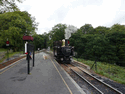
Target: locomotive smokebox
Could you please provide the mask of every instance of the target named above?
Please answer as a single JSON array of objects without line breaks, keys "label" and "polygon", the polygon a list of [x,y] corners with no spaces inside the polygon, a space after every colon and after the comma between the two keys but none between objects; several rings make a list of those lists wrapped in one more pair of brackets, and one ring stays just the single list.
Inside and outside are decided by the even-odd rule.
[{"label": "locomotive smokebox", "polygon": [[65,39],[65,46],[68,46],[68,39]]}]

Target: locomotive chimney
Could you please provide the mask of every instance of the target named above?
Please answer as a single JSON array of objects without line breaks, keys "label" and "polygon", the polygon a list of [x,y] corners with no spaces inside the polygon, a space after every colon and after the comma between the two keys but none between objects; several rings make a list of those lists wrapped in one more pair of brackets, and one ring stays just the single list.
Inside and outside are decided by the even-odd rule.
[{"label": "locomotive chimney", "polygon": [[65,39],[65,46],[68,46],[68,39]]}]

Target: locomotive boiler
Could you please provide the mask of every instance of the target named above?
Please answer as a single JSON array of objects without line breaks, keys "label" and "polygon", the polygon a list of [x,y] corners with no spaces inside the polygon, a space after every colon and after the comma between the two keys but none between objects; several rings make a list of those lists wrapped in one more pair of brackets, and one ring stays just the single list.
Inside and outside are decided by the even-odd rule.
[{"label": "locomotive boiler", "polygon": [[56,60],[59,61],[63,63],[70,63],[74,52],[74,47],[70,46],[69,45],[69,41],[67,40],[65,40],[65,44],[63,47],[62,43],[63,44],[62,40],[58,41],[53,42],[53,53]]}]

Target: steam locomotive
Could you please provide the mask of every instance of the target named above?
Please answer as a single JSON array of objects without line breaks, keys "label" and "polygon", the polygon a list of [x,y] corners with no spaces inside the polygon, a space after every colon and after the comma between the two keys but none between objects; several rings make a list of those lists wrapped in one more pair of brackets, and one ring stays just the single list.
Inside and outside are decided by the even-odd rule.
[{"label": "steam locomotive", "polygon": [[65,44],[66,45],[62,46],[63,43],[62,40],[53,42],[53,53],[56,60],[62,62],[63,63],[67,63],[67,64],[71,62],[72,57],[74,54],[74,47],[70,46],[69,45],[69,41],[65,39]]}]

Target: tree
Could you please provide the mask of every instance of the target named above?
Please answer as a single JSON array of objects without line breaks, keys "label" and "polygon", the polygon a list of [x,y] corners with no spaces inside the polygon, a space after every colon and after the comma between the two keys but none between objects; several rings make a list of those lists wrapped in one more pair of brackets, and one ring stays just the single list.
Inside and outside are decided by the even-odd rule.
[{"label": "tree", "polygon": [[110,28],[108,28],[103,26],[99,26],[95,28],[94,31],[95,31],[94,34],[100,34],[104,35],[110,32]]},{"label": "tree", "polygon": [[37,23],[35,17],[32,17],[31,14],[30,15],[27,11],[19,12],[21,11],[16,11],[13,13],[18,14],[25,20],[25,21],[27,25],[25,26],[27,27],[25,27],[21,25],[21,29],[22,27],[23,31],[27,31],[24,33],[27,35],[31,35],[31,36],[35,34],[35,30],[39,29],[37,27],[39,23]]},{"label": "tree", "polygon": [[49,31],[48,37],[51,37],[51,40],[49,42],[50,45],[48,45],[52,47],[54,41],[58,41],[64,39],[65,37],[64,36],[66,27],[68,27],[64,24],[58,24],[54,26],[50,32]]},{"label": "tree", "polygon": [[56,41],[64,39],[64,35],[66,27],[66,25],[64,24],[57,24],[57,26],[56,24],[52,30],[53,35],[52,39],[53,37],[53,41]]},{"label": "tree", "polygon": [[17,11],[15,12],[9,12],[2,14],[0,14],[0,41],[1,39],[0,43],[2,47],[3,45],[4,47],[6,39],[8,38],[10,42],[10,44],[14,46],[14,48],[18,49],[17,50],[21,49],[23,44],[22,42],[23,42],[22,38],[24,34],[28,35],[32,35],[36,33],[35,32],[36,26],[35,28],[33,22],[31,18],[32,18],[30,14],[28,12],[24,11],[24,12]]},{"label": "tree", "polygon": [[36,51],[39,47],[40,49],[44,48],[44,40],[43,35],[34,34],[33,37],[34,39],[33,44],[35,45],[35,49]]},{"label": "tree", "polygon": [[118,59],[116,61],[117,64],[120,65],[124,65],[125,67],[125,62],[124,64],[125,60],[124,58],[125,56],[125,29],[124,31],[125,27],[122,25],[116,24],[112,26],[111,29],[110,34],[109,32],[106,36],[109,40],[110,41],[110,45],[112,45],[115,49],[115,51],[114,51]]},{"label": "tree", "polygon": [[77,51],[77,56],[79,56],[83,55],[84,51],[85,53],[85,49],[86,41],[87,41],[83,35],[83,34],[79,28],[75,33],[72,34],[69,40],[70,42],[70,46],[74,46],[75,48],[74,49],[76,53]]},{"label": "tree", "polygon": [[45,31],[43,35],[42,33],[43,40],[44,38],[43,44],[43,48],[47,48],[49,45],[49,33],[48,35]]},{"label": "tree", "polygon": [[[2,13],[15,11],[19,10],[15,2],[15,0],[0,0],[0,15]],[[23,1],[21,0],[16,0],[16,1],[21,3]]]},{"label": "tree", "polygon": [[84,26],[80,27],[80,30],[85,34],[93,34],[94,32],[93,33],[94,30],[91,24],[85,24]]}]

